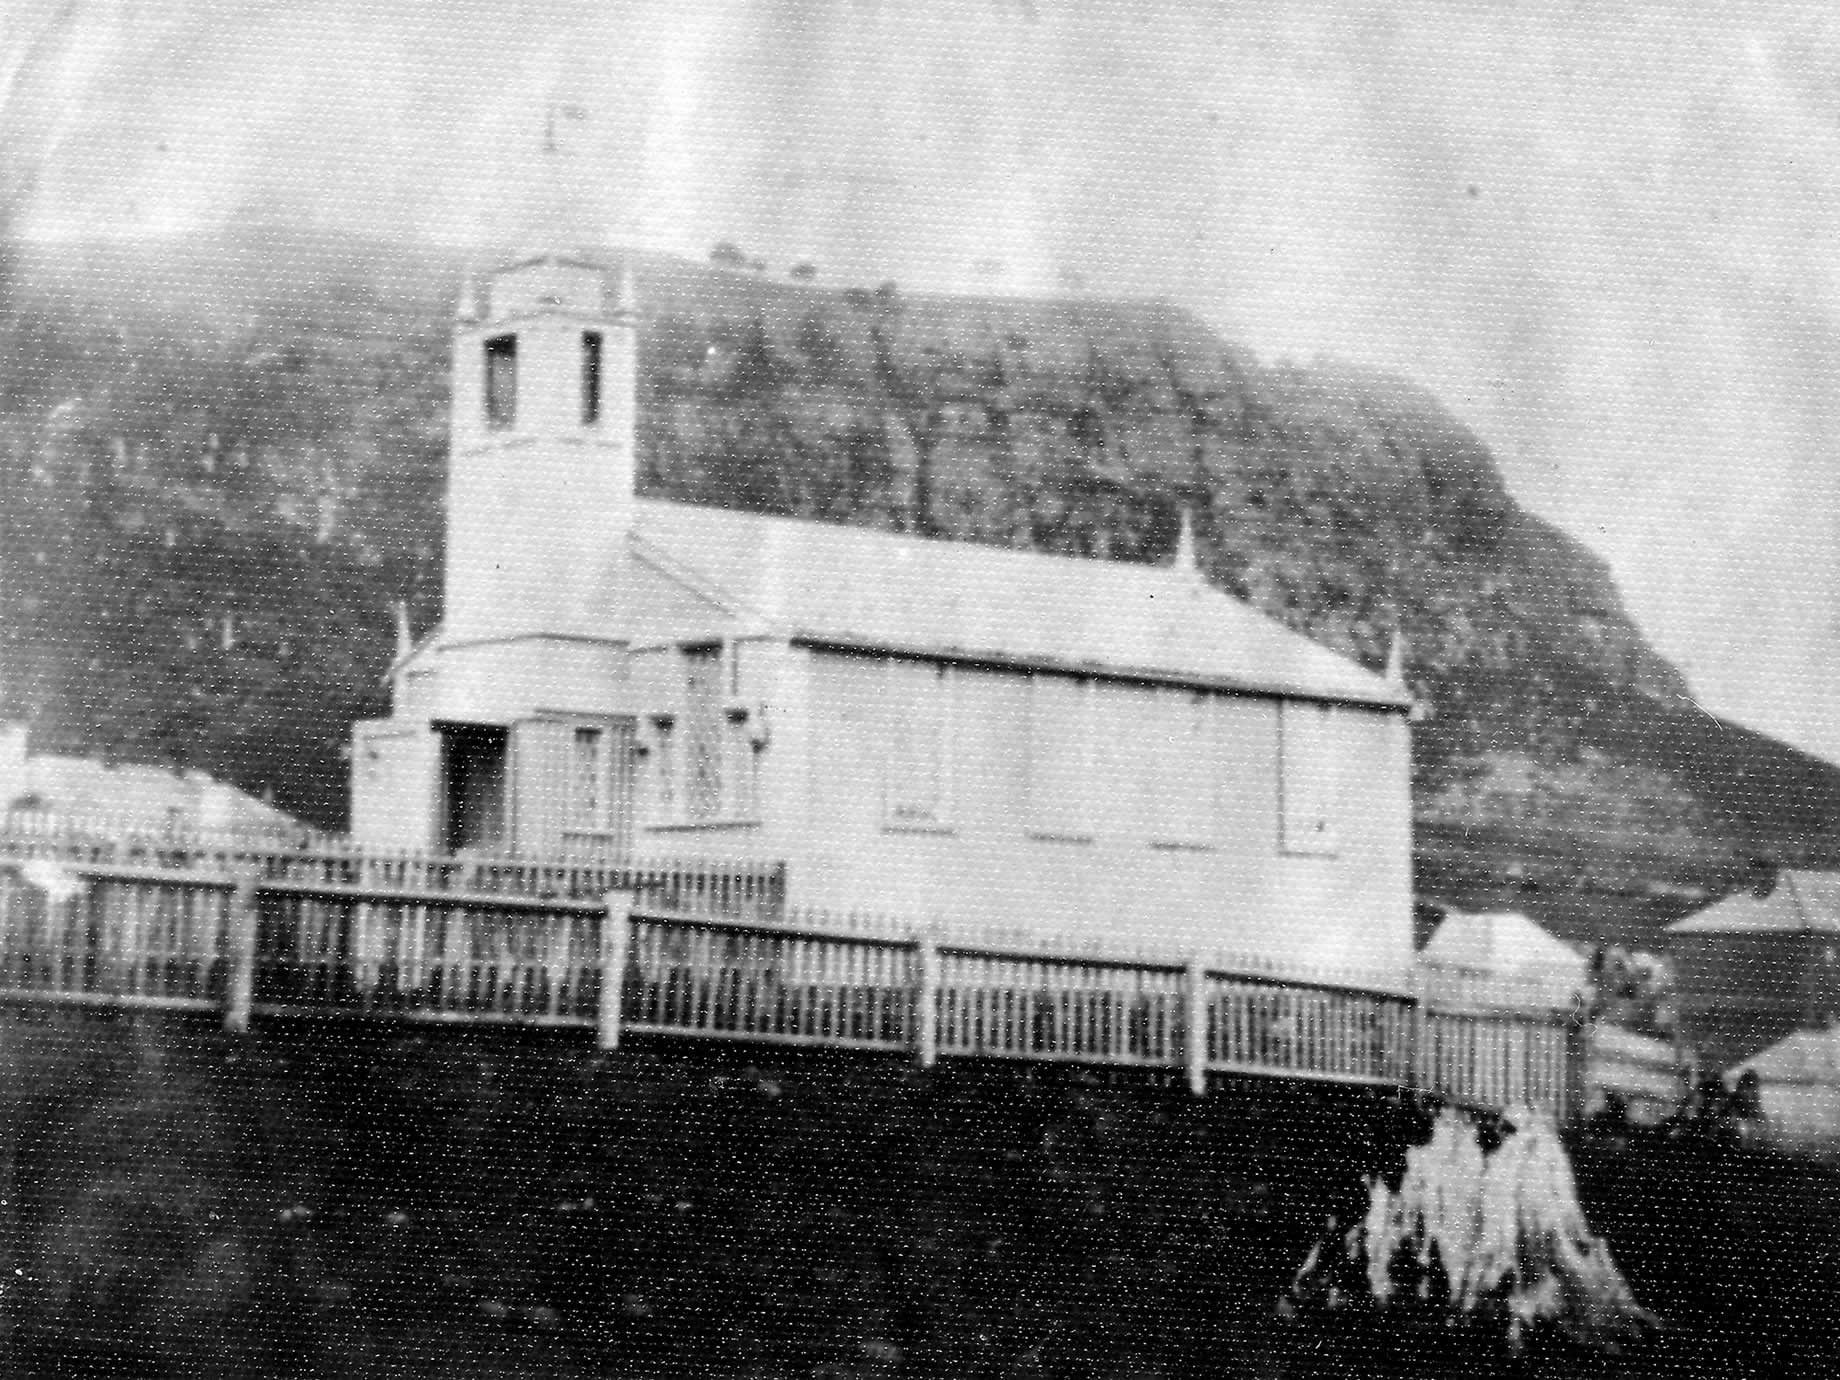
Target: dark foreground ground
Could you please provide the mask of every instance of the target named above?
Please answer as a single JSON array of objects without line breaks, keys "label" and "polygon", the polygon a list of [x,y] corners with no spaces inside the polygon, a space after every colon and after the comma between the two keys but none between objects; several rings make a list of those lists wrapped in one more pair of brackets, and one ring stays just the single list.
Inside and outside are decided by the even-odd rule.
[{"label": "dark foreground ground", "polygon": [[[648,1045],[597,1058],[578,1037],[436,1032],[394,1037],[337,1026],[269,1026],[238,1040],[185,1021],[0,1013],[0,1227],[9,1375],[571,1377],[594,1375],[1128,1377],[1506,1373],[1515,1364],[1471,1338],[1280,1322],[1274,1304],[1329,1214],[1359,1208],[1365,1174],[1396,1171],[1420,1118],[1391,1099],[1352,1091],[1225,1085],[1200,1102],[1179,1088],[1060,1069],[948,1066],[925,1075],[896,1062]],[[1611,1365],[1553,1353],[1519,1368],[1547,1374],[1715,1375],[1840,1373],[1840,1181],[1706,1136],[1581,1140],[1576,1161],[1587,1203],[1645,1302],[1674,1324],[1647,1354]]]}]

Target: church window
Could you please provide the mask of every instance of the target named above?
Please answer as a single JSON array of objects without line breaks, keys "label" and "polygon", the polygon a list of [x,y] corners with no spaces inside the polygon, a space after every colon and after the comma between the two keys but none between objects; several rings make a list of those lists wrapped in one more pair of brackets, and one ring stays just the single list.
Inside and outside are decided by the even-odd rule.
[{"label": "church window", "polygon": [[582,334],[581,421],[583,425],[593,425],[599,422],[601,415],[601,378],[603,339],[601,332],[591,331]]},{"label": "church window", "polygon": [[661,820],[671,820],[677,817],[678,807],[677,738],[675,721],[666,715],[653,720],[650,758],[653,786],[653,804],[656,817]]},{"label": "church window", "polygon": [[1331,706],[1300,701],[1283,701],[1280,708],[1280,776],[1282,845],[1286,852],[1304,854],[1333,854],[1336,850],[1336,817],[1340,786],[1340,766],[1335,739],[1336,720]]},{"label": "church window", "polygon": [[731,814],[738,819],[749,819],[758,815],[759,755],[755,728],[748,713],[731,707],[726,716],[728,747],[727,767],[732,786]]},{"label": "church window", "polygon": [[679,688],[670,714],[653,716],[645,749],[651,783],[650,819],[654,826],[728,825],[755,821],[760,807],[762,749],[765,744],[764,715],[760,706],[741,703],[734,694],[738,648],[713,642],[681,646],[674,655]]},{"label": "church window", "polygon": [[725,726],[721,645],[710,645],[684,648],[685,693],[684,754],[684,804],[686,816],[693,820],[713,819],[723,815],[724,797],[723,767]]},{"label": "church window", "polygon": [[607,813],[605,731],[597,727],[581,727],[574,730],[572,773],[568,825],[573,829],[592,830],[604,827]]},{"label": "church window", "polygon": [[942,664],[896,659],[887,664],[888,749],[885,784],[885,820],[890,827],[946,826],[950,816],[953,675],[951,668]]},{"label": "church window", "polygon": [[517,343],[515,335],[508,334],[491,338],[485,342],[485,411],[488,426],[507,429],[515,424],[517,397]]},{"label": "church window", "polygon": [[1090,793],[1093,774],[1092,713],[1093,685],[1090,680],[1040,673],[1031,676],[1029,687],[1028,788],[1027,822],[1030,832],[1043,837],[1082,840],[1091,838]]}]

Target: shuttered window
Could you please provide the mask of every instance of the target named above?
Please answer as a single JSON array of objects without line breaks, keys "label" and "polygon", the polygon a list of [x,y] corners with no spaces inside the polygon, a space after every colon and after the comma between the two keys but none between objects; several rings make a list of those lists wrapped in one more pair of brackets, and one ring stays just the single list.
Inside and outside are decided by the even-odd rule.
[{"label": "shuttered window", "polygon": [[607,820],[607,783],[605,730],[597,727],[579,727],[573,731],[568,826],[580,830],[595,830],[605,828]]},{"label": "shuttered window", "polygon": [[953,675],[950,667],[938,663],[892,659],[886,665],[887,755],[886,759],[885,822],[892,826],[943,826],[950,822]]},{"label": "shuttered window", "polygon": [[723,764],[725,729],[722,648],[717,644],[684,649],[685,709],[683,731],[685,815],[692,820],[716,819],[723,814],[724,780]]},{"label": "shuttered window", "polygon": [[1199,846],[1216,842],[1213,717],[1215,698],[1203,692],[1172,688],[1155,690],[1146,762],[1152,773],[1149,784],[1152,841],[1165,844]]},{"label": "shuttered window", "polygon": [[755,737],[755,729],[747,714],[731,710],[726,717],[726,733],[728,749],[727,770],[731,793],[731,815],[737,819],[752,819],[759,813],[759,752]]},{"label": "shuttered window", "polygon": [[1336,852],[1341,766],[1336,734],[1337,722],[1332,706],[1299,701],[1283,701],[1280,710],[1280,777],[1282,845],[1287,852],[1302,854],[1330,854]]},{"label": "shuttered window", "polygon": [[654,817],[660,821],[670,821],[678,816],[678,769],[677,754],[678,738],[675,721],[667,716],[653,720],[651,751],[649,757]]},{"label": "shuttered window", "polygon": [[1093,686],[1089,680],[1039,673],[1031,676],[1029,690],[1028,787],[1028,828],[1040,836],[1072,839],[1089,839],[1092,833],[1091,796],[1093,769]]}]

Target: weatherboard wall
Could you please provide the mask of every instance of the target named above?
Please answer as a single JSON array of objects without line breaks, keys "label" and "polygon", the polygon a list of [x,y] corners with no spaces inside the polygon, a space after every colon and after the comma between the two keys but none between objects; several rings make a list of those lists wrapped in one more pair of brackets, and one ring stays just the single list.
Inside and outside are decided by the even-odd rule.
[{"label": "weatherboard wall", "polygon": [[1279,700],[1224,694],[1210,697],[1205,837],[1171,838],[1158,797],[1171,784],[1161,772],[1150,686],[1103,680],[1092,683],[1092,733],[1083,827],[1044,827],[1031,778],[1031,674],[1014,669],[954,667],[946,808],[938,822],[896,821],[887,810],[892,702],[885,658],[813,650],[806,655],[803,819],[786,854],[794,896],[815,905],[880,909],[946,921],[1205,950],[1243,950],[1289,961],[1403,967],[1411,954],[1409,763],[1403,715],[1341,707],[1331,717],[1337,769],[1333,845],[1305,851],[1288,847],[1283,832]]},{"label": "weatherboard wall", "polygon": [[1840,1015],[1840,946],[1833,935],[1813,933],[1677,932],[1668,937],[1684,1024],[1697,1053],[1710,1068],[1725,1069],[1769,1046],[1795,1030]]}]

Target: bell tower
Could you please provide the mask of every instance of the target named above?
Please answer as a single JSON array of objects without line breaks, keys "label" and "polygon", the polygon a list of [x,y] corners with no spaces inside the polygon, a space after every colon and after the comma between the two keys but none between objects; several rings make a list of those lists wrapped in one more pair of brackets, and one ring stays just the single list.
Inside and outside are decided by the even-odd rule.
[{"label": "bell tower", "polygon": [[597,242],[600,217],[588,217],[577,197],[586,179],[564,176],[558,139],[564,121],[586,117],[569,106],[551,110],[543,146],[550,214],[526,220],[525,249],[462,289],[453,338],[443,617],[438,633],[402,650],[392,671],[392,714],[353,726],[353,833],[411,847],[537,853],[624,850],[631,827],[630,782],[618,744],[630,742],[632,721],[620,598],[627,569],[633,516],[636,324],[630,263],[609,275],[597,251],[572,247]]},{"label": "bell tower", "polygon": [[625,553],[633,500],[634,362],[637,332],[629,264],[622,263],[613,296],[596,245],[601,221],[583,199],[587,185],[567,135],[588,119],[585,109],[552,101],[547,112],[531,202],[521,215],[525,248],[485,276],[483,306],[473,280],[464,285],[457,317],[453,351],[443,645],[451,649],[514,640],[603,638]]},{"label": "bell tower", "polygon": [[512,638],[590,636],[603,632],[630,524],[634,487],[634,367],[636,324],[629,269],[623,267],[610,302],[606,272],[585,256],[548,250],[505,265],[489,275],[483,311],[466,285],[454,337],[445,578],[445,642],[448,646]]}]

